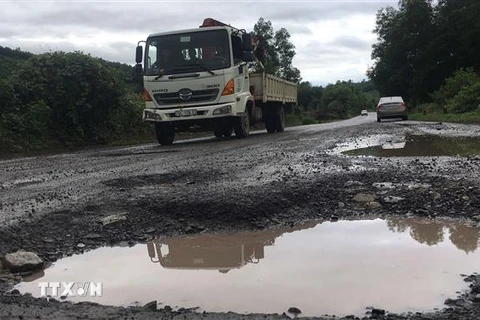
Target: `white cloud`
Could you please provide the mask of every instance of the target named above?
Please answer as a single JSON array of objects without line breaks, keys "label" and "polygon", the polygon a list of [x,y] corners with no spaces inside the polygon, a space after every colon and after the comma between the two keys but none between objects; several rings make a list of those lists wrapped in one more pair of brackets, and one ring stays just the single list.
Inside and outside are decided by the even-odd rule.
[{"label": "white cloud", "polygon": [[359,81],[366,78],[365,74],[367,69],[372,63],[370,59],[371,46],[376,40],[372,31],[375,25],[376,11],[387,6],[396,6],[397,1],[341,1],[228,1],[192,1],[188,2],[103,0],[105,1],[2,1],[2,11],[0,15],[0,45],[38,53],[57,50],[68,51],[76,50],[109,60],[133,64],[135,47],[138,40],[143,40],[151,33],[179,29],[194,28],[199,26],[205,18],[210,17],[250,31],[260,17],[270,20],[275,30],[285,27],[289,32],[297,54],[294,60],[294,66],[300,69],[303,79],[317,85],[323,85],[341,80],[350,80]]}]

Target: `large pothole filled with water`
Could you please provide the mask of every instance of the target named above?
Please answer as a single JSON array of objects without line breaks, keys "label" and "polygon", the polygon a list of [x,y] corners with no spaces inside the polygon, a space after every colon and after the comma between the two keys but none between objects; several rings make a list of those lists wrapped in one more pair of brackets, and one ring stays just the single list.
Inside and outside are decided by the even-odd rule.
[{"label": "large pothole filled with water", "polygon": [[292,306],[299,308],[304,316],[318,316],[326,314],[345,315],[363,315],[367,306],[379,307],[395,313],[425,311],[443,307],[446,298],[453,298],[467,286],[460,275],[479,271],[480,253],[477,249],[480,235],[480,228],[455,221],[391,217],[385,220],[343,220],[335,222],[312,222],[293,227],[279,228],[258,232],[241,232],[233,234],[208,234],[156,239],[151,242],[130,247],[106,247],[59,260],[39,278],[17,285],[18,290],[40,296],[39,284],[47,282],[102,282],[101,296],[71,296],[66,299],[74,302],[87,301],[119,306],[140,305],[156,299],[161,306],[184,307],[197,307],[201,310],[222,312],[231,311],[242,313],[282,313]]},{"label": "large pothole filled with water", "polygon": [[452,137],[440,135],[427,134],[423,135],[407,134],[408,135],[388,136],[374,136],[349,142],[337,147],[334,152],[340,152],[346,155],[355,156],[395,157],[430,156],[469,156],[480,155],[480,137]]}]

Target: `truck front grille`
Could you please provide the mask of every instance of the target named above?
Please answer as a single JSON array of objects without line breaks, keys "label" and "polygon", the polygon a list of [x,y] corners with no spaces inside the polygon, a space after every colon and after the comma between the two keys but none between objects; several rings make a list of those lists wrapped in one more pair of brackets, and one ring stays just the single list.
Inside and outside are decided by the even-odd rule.
[{"label": "truck front grille", "polygon": [[187,103],[200,102],[207,102],[215,100],[219,92],[219,88],[215,89],[197,90],[192,90],[192,97],[188,100],[182,100],[180,97],[178,92],[168,93],[157,93],[153,95],[156,102],[160,105],[183,104]]}]

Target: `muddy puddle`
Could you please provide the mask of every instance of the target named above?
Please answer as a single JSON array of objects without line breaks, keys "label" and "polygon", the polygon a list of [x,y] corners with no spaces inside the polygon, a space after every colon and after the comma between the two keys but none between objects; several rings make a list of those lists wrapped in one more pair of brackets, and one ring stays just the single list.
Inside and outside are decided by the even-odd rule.
[{"label": "muddy puddle", "polygon": [[346,155],[355,156],[395,157],[426,156],[467,156],[480,155],[480,137],[449,137],[438,135],[401,135],[399,136],[393,136],[372,138],[345,144],[341,148],[340,152]]},{"label": "muddy puddle", "polygon": [[[303,316],[338,315],[363,315],[369,306],[383,308],[391,312],[425,311],[444,307],[444,299],[456,297],[456,292],[468,288],[461,275],[480,271],[479,228],[451,221],[438,221],[398,218],[328,222],[313,222],[289,228],[231,234],[199,235],[158,239],[152,242],[131,247],[102,248],[59,260],[41,276],[19,284],[16,289],[41,296],[40,282],[101,283],[101,296],[71,296],[66,299],[76,302],[88,300],[104,304],[128,306],[144,304],[157,299],[159,308],[169,304],[174,308],[199,307],[198,311],[232,311],[242,313],[281,313],[293,306],[301,310]],[[45,293],[51,294],[50,288]]]}]

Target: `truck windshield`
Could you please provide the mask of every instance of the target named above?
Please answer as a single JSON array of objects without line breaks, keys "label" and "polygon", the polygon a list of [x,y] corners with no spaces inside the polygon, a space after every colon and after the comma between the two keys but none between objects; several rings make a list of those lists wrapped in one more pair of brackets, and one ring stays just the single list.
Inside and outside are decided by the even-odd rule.
[{"label": "truck windshield", "polygon": [[230,57],[228,39],[228,34],[226,30],[215,30],[203,31],[166,35],[147,38],[145,67],[146,75],[152,75],[175,74],[190,72],[211,71],[230,67]]}]

